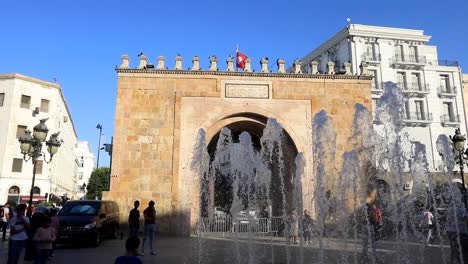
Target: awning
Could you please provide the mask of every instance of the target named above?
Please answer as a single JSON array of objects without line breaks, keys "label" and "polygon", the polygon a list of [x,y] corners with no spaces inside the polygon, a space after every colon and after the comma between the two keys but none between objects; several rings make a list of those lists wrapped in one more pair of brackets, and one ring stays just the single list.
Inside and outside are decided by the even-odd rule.
[{"label": "awning", "polygon": [[[46,201],[46,198],[44,196],[38,195],[33,195],[33,202]],[[20,201],[23,202],[28,202],[30,198],[30,196],[28,195],[24,195],[20,196]]]}]

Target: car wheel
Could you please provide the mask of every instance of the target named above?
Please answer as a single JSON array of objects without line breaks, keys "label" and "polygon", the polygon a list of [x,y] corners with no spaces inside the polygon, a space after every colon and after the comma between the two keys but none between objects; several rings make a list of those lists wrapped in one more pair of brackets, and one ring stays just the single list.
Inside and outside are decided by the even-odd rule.
[{"label": "car wheel", "polygon": [[95,236],[94,238],[93,245],[94,247],[98,247],[101,242],[101,233],[98,231]]}]

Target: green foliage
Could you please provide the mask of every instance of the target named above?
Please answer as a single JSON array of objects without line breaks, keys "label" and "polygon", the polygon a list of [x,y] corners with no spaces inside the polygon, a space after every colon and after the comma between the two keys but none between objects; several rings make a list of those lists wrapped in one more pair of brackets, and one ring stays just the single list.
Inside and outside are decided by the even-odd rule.
[{"label": "green foliage", "polygon": [[45,201],[43,202],[42,202],[38,205],[36,206],[45,206],[47,207],[54,206],[54,203],[51,201]]},{"label": "green foliage", "polygon": [[86,188],[87,189],[86,198],[87,199],[94,199],[97,195],[98,199],[102,199],[102,192],[108,190],[109,182],[110,171],[108,167],[101,167],[99,168],[94,170],[92,173]]}]

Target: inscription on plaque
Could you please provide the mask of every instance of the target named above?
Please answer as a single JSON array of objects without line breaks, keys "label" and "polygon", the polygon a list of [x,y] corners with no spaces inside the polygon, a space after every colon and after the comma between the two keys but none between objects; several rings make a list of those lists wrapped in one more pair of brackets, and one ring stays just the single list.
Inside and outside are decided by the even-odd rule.
[{"label": "inscription on plaque", "polygon": [[269,85],[265,84],[226,84],[225,89],[225,97],[228,98],[249,98],[268,99],[269,97]]}]

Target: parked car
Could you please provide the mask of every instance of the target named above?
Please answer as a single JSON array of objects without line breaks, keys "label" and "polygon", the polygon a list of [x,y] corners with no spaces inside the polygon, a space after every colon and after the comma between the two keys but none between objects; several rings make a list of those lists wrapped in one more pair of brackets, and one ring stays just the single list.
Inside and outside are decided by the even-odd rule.
[{"label": "parked car", "polygon": [[68,201],[59,212],[58,216],[60,223],[59,237],[57,243],[63,243],[89,242],[94,246],[98,246],[103,238],[109,237],[113,238],[117,238],[119,233],[119,211],[117,203],[112,201],[88,200],[78,200],[74,201]]}]

